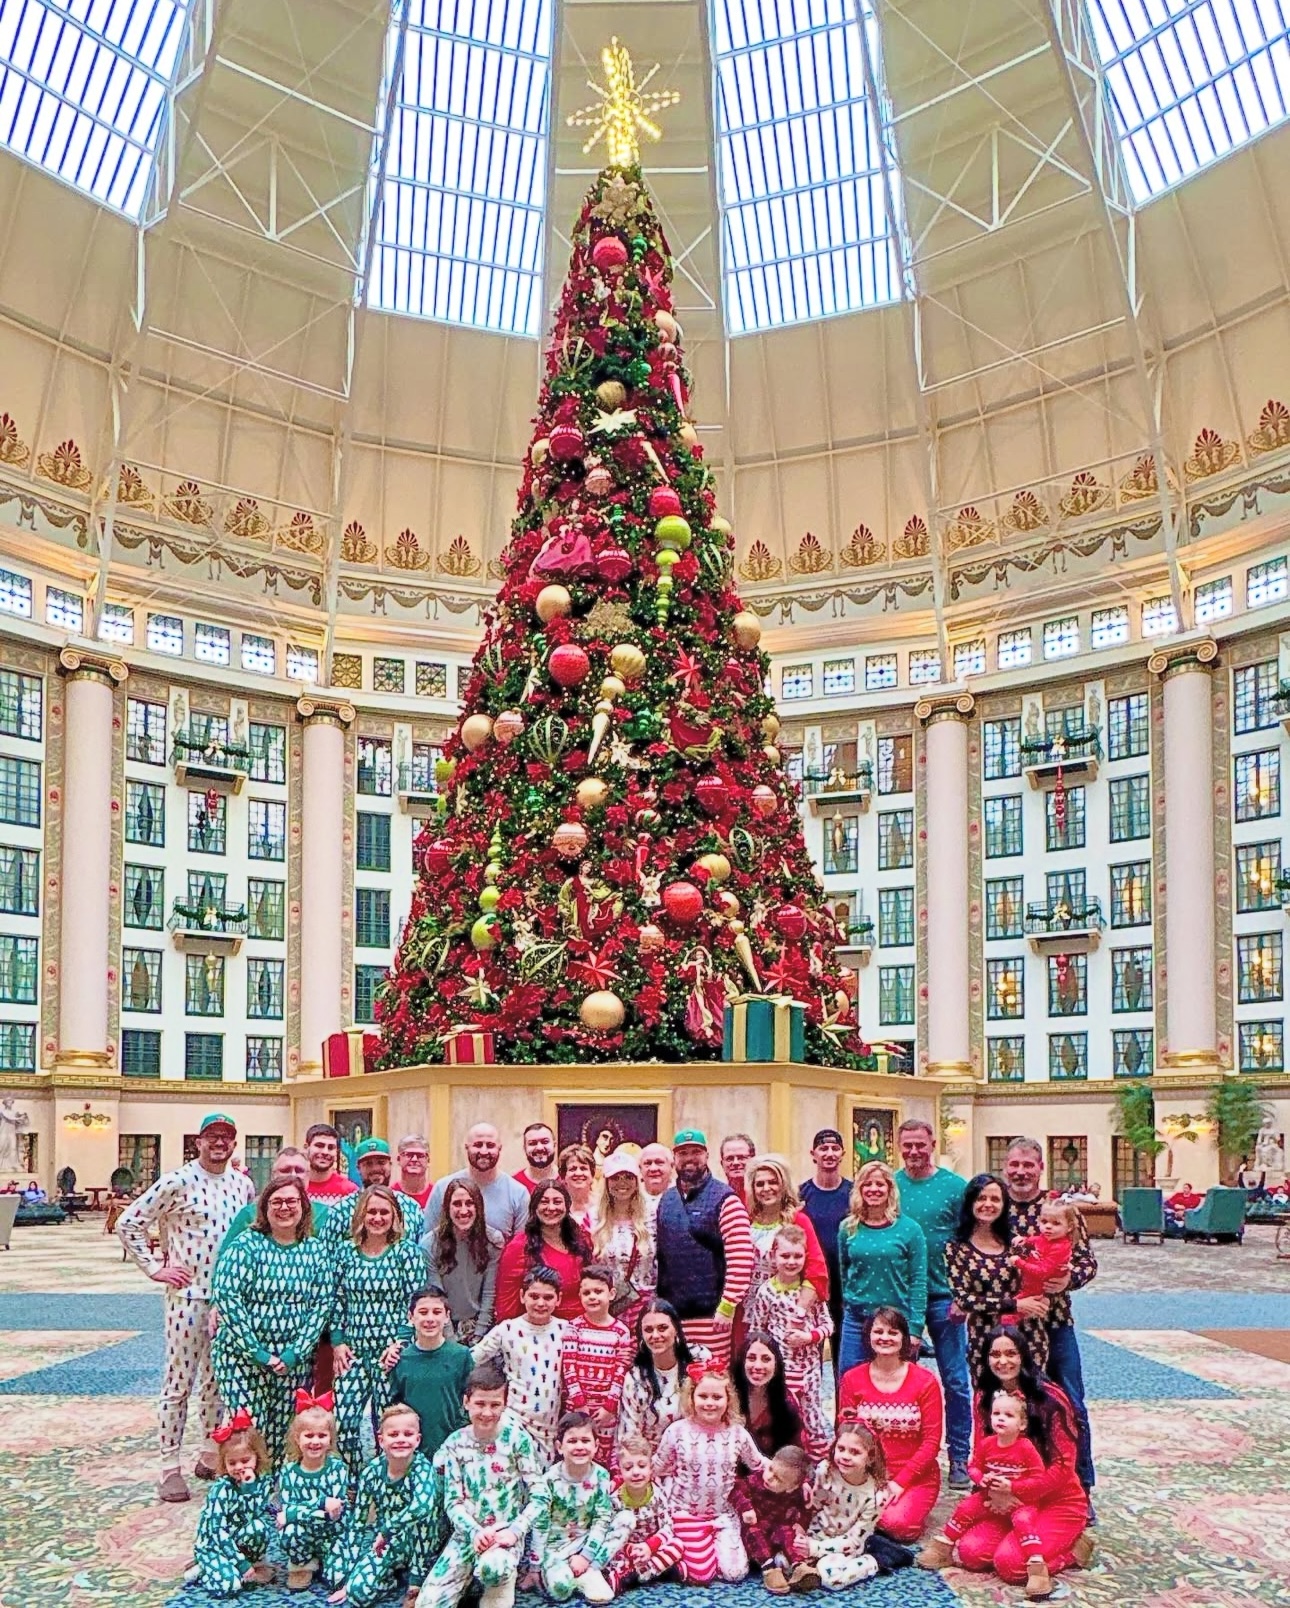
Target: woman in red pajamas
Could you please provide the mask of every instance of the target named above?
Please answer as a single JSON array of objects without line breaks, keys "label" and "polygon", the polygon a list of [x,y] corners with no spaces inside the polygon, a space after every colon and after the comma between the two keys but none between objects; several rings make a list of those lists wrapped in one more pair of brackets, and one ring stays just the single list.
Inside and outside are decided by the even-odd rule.
[{"label": "woman in red pajamas", "polygon": [[944,1425],[944,1397],[937,1375],[915,1362],[909,1325],[903,1314],[892,1307],[879,1307],[872,1316],[867,1336],[873,1359],[847,1371],[840,1380],[839,1413],[850,1412],[878,1441],[887,1468],[889,1498],[878,1521],[878,1529],[895,1541],[906,1543],[919,1539],[940,1493],[941,1479],[938,1461]]},{"label": "woman in red pajamas", "polygon": [[1093,1541],[1087,1531],[1088,1499],[1076,1473],[1076,1432],[1073,1412],[1067,1397],[1035,1369],[1026,1340],[1016,1328],[999,1327],[986,1336],[984,1359],[974,1405],[975,1434],[978,1442],[988,1433],[992,1400],[999,1390],[1024,1397],[1028,1411],[1027,1434],[1045,1464],[1043,1474],[1023,1477],[1011,1491],[995,1486],[990,1495],[990,1504],[998,1513],[973,1526],[958,1540],[957,1553],[963,1568],[981,1573],[992,1568],[1002,1581],[1019,1586],[1027,1581],[1027,1565],[1007,1515],[1022,1502],[1037,1510],[1037,1532],[1050,1576],[1073,1566],[1086,1567],[1093,1554]]}]

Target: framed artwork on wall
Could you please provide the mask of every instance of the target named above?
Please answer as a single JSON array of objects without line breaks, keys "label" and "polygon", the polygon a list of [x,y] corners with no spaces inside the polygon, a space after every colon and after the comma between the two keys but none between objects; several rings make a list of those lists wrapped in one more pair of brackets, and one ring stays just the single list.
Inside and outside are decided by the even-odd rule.
[{"label": "framed artwork on wall", "polygon": [[883,1161],[894,1168],[897,1164],[895,1149],[895,1132],[897,1112],[891,1108],[853,1105],[850,1109],[850,1125],[853,1178],[860,1168],[870,1161]]},{"label": "framed artwork on wall", "polygon": [[635,1155],[659,1138],[659,1106],[655,1103],[583,1102],[556,1103],[556,1127],[558,1146],[562,1151],[567,1145],[581,1144],[592,1150],[599,1167],[607,1157],[620,1147]]}]

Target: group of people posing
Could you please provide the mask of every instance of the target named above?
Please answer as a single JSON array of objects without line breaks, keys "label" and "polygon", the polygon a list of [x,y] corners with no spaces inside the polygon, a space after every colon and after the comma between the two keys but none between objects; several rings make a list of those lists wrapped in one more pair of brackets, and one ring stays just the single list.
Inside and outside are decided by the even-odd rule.
[{"label": "group of people posing", "polygon": [[[488,1608],[508,1608],[518,1585],[597,1603],[668,1573],[695,1584],[758,1573],[770,1594],[842,1587],[907,1564],[989,1570],[1040,1599],[1057,1573],[1092,1557],[1091,1450],[1069,1294],[1097,1272],[1076,1207],[1044,1195],[1039,1144],[1015,1140],[1001,1176],[965,1180],[937,1165],[930,1125],[913,1119],[899,1128],[900,1172],[871,1160],[849,1181],[837,1130],[815,1134],[812,1176],[797,1187],[784,1157],[761,1155],[743,1133],[722,1140],[716,1177],[704,1133],[685,1128],[672,1143],[600,1156],[536,1123],[524,1131],[525,1168],[505,1173],[498,1130],[480,1123],[465,1136],[465,1168],[431,1186],[425,1138],[366,1139],[354,1156],[359,1186],[338,1171],[339,1137],[324,1123],[281,1152],[260,1195],[232,1166],[236,1127],[218,1113],[202,1121],[196,1160],[158,1181],[117,1223],[125,1249],[166,1291],[166,1367],[160,1403],[163,1501],[190,1498],[180,1459],[189,1398],[196,1391],[207,1439],[192,1474],[212,1483],[200,1518],[193,1578],[220,1596],[275,1577],[266,1555],[276,1532],[293,1589],[320,1578],[334,1602],[364,1607],[394,1588],[420,1608],[453,1608],[474,1580]],[[944,1449],[958,1505],[933,1535]]]}]

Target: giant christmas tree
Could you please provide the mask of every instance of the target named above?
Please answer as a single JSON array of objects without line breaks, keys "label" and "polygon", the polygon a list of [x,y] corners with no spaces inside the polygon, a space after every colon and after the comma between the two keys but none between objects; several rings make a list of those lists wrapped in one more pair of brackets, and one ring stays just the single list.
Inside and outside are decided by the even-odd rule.
[{"label": "giant christmas tree", "polygon": [[491,1031],[500,1062],[707,1060],[721,1055],[723,1003],[735,993],[789,994],[805,1004],[807,1059],[857,1068],[875,1064],[854,1020],[849,974],[834,962],[835,931],[805,849],[794,789],[783,771],[757,616],[743,609],[732,581],[732,530],[717,513],[713,479],[689,416],[688,382],[672,300],[670,253],[637,165],[606,167],[583,204],[550,347],[501,586],[464,694],[464,714],[440,764],[441,814],[418,839],[419,887],[378,1009],[384,1066],[443,1060],[445,1034],[468,1023]]}]

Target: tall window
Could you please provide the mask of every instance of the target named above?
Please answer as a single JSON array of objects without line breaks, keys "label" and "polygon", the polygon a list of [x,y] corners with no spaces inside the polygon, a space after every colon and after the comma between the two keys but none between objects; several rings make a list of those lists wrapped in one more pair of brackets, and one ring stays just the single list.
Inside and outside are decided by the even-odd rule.
[{"label": "tall window", "polygon": [[127,842],[159,848],[165,845],[165,785],[145,783],[129,780],[127,786],[125,825],[125,838]]},{"label": "tall window", "polygon": [[1235,758],[1234,797],[1235,817],[1238,823],[1279,816],[1281,811],[1280,792],[1280,758],[1278,749],[1267,749],[1239,755]]},{"label": "tall window", "polygon": [[1285,1071],[1284,1038],[1284,1022],[1280,1020],[1261,1020],[1238,1023],[1238,1063],[1240,1071],[1260,1073],[1281,1072]]},{"label": "tall window", "polygon": [[907,793],[913,791],[913,741],[910,735],[882,737],[878,738],[877,790],[880,795]]},{"label": "tall window", "polygon": [[282,1019],[284,1012],[284,961],[251,957],[247,963],[247,1017],[253,1019]]},{"label": "tall window", "polygon": [[191,852],[221,855],[226,853],[227,795],[212,792],[208,794],[189,791],[187,795],[188,805],[188,847]]},{"label": "tall window", "polygon": [[392,743],[387,739],[361,737],[358,742],[358,791],[360,795],[392,796]]},{"label": "tall window", "polygon": [[1234,697],[1233,708],[1234,730],[1237,735],[1254,731],[1274,728],[1278,721],[1277,698],[1279,689],[1277,660],[1273,659],[1237,669],[1234,673]]},{"label": "tall window", "polygon": [[251,722],[249,729],[249,744],[251,756],[250,779],[271,784],[284,784],[286,780],[286,730],[281,726]]},{"label": "tall window", "polygon": [[914,965],[883,966],[879,970],[879,1023],[884,1026],[913,1024],[914,1016]]},{"label": "tall window", "polygon": [[121,1033],[121,1070],[123,1077],[159,1079],[161,1074],[161,1032],[157,1030],[123,1029]]},{"label": "tall window", "polygon": [[0,1022],[0,1071],[36,1071],[36,1027],[34,1023]]},{"label": "tall window", "polygon": [[0,934],[0,1003],[36,1003],[39,976],[37,939]]},{"label": "tall window", "polygon": [[1152,918],[1151,895],[1151,868],[1149,860],[1110,866],[1111,909],[1110,918],[1112,927],[1126,927],[1150,924]]},{"label": "tall window", "polygon": [[0,670],[0,733],[39,742],[42,735],[42,700],[43,684],[41,678],[9,670]]},{"label": "tall window", "polygon": [[185,1038],[185,1079],[193,1081],[219,1081],[223,1075],[223,1055],[224,1035],[216,1033],[186,1033]]},{"label": "tall window", "polygon": [[988,941],[1018,938],[1024,936],[1024,913],[1023,878],[1018,876],[988,880],[985,885],[986,925],[986,937]]},{"label": "tall window", "polygon": [[0,914],[39,915],[40,875],[40,850],[0,846]]},{"label": "tall window", "polygon": [[878,53],[878,33],[869,3],[858,18],[856,0],[787,0],[775,8],[718,0],[712,9],[727,319],[733,335],[846,312],[898,299],[901,294],[897,247],[889,229],[895,202],[886,195],[879,112],[868,101],[860,27],[865,28],[873,57]]},{"label": "tall window", "polygon": [[355,944],[359,947],[387,948],[390,942],[390,890],[365,887],[361,887],[356,890]]},{"label": "tall window", "polygon": [[1087,912],[1088,905],[1086,872],[1081,868],[1047,873],[1045,879],[1046,907],[1051,914],[1066,911],[1075,916],[1081,916]]},{"label": "tall window", "polygon": [[41,767],[39,762],[0,756],[0,822],[37,828],[41,823]]},{"label": "tall window", "polygon": [[286,804],[279,802],[251,799],[248,810],[248,857],[252,859],[280,861],[285,860],[286,848]]},{"label": "tall window", "polygon": [[163,766],[166,761],[166,729],[167,713],[166,706],[132,698],[127,701],[126,755],[128,759],[136,762]]},{"label": "tall window", "polygon": [[991,1020],[1022,1019],[1025,1014],[1025,963],[1021,956],[986,961],[986,1000],[987,1018]]},{"label": "tall window", "polygon": [[391,867],[390,815],[359,811],[357,815],[356,844],[356,865],[359,870],[389,872]]},{"label": "tall window", "polygon": [[161,930],[164,919],[164,872],[161,867],[128,864],[124,865],[124,908],[123,921],[125,926]]},{"label": "tall window", "polygon": [[912,945],[914,941],[914,912],[913,908],[914,890],[909,888],[879,890],[879,945],[883,947],[898,947]]},{"label": "tall window", "polygon": [[1153,1006],[1153,990],[1152,949],[1146,946],[1112,949],[1112,1011],[1118,1013],[1129,1013],[1151,1010]]},{"label": "tall window", "polygon": [[375,1022],[375,1003],[377,994],[386,976],[386,967],[378,965],[356,965],[354,973],[354,1018],[356,1022],[365,1024]]},{"label": "tall window", "polygon": [[1238,999],[1241,1004],[1279,1001],[1284,997],[1283,974],[1283,935],[1274,931],[1261,934],[1237,936],[1237,955]]},{"label": "tall window", "polygon": [[1087,1032],[1049,1034],[1049,1078],[1054,1081],[1085,1080],[1088,1074],[1087,1045]]},{"label": "tall window", "polygon": [[1082,1183],[1088,1178],[1088,1144],[1086,1135],[1050,1137],[1048,1145],[1048,1183],[1053,1189],[1064,1190]]},{"label": "tall window", "polygon": [[823,867],[825,874],[851,874],[858,870],[859,821],[857,817],[845,817],[835,816],[826,823],[824,842]]},{"label": "tall window", "polygon": [[1282,846],[1279,838],[1257,843],[1238,845],[1235,850],[1236,870],[1236,906],[1239,914],[1278,909],[1282,901],[1278,885],[1281,874]]},{"label": "tall window", "polygon": [[1088,1008],[1087,975],[1087,957],[1084,953],[1048,956],[1048,1015],[1055,1016],[1086,1015]]},{"label": "tall window", "polygon": [[1110,699],[1108,703],[1108,759],[1112,761],[1145,755],[1149,750],[1149,696],[1145,693],[1136,693]]},{"label": "tall window", "polygon": [[1049,852],[1056,852],[1084,848],[1086,839],[1085,787],[1074,787],[1059,794],[1056,790],[1045,793],[1046,831],[1046,847]]},{"label": "tall window", "polygon": [[993,858],[1014,856],[1023,853],[1022,799],[1019,794],[985,799],[984,808],[985,832],[985,858]]},{"label": "tall window", "polygon": [[284,933],[285,884],[281,881],[250,878],[248,882],[247,907],[249,937],[269,941],[282,941]]},{"label": "tall window", "polygon": [[[474,6],[443,9],[424,0],[408,0],[408,29],[386,152],[387,173],[377,227],[369,299],[377,308],[532,337],[540,331],[552,41],[551,0],[520,6],[485,0]],[[395,7],[387,53],[387,76],[395,69],[400,13]]]},{"label": "tall window", "polygon": [[983,722],[983,763],[985,780],[997,780],[1015,777],[1021,775],[1021,722],[1019,718],[996,719]]},{"label": "tall window", "polygon": [[161,951],[151,949],[124,947],[122,954],[122,1008],[133,1012],[160,1013],[162,1006],[162,994]]},{"label": "tall window", "polygon": [[914,841],[914,817],[912,809],[881,812],[878,817],[878,870],[907,869],[913,867]]},{"label": "tall window", "polygon": [[224,1012],[225,965],[223,956],[190,954],[186,957],[186,984],[185,1011],[187,1015],[208,1016],[222,1016]]},{"label": "tall window", "polygon": [[1110,827],[1110,841],[1115,842],[1149,838],[1151,833],[1150,800],[1150,777],[1145,773],[1141,775],[1111,779],[1109,783]]},{"label": "tall window", "polygon": [[992,1082],[1019,1082],[1024,1080],[1025,1070],[1024,1037],[1018,1036],[991,1036],[986,1039],[988,1080]]}]

